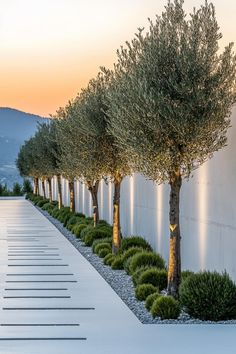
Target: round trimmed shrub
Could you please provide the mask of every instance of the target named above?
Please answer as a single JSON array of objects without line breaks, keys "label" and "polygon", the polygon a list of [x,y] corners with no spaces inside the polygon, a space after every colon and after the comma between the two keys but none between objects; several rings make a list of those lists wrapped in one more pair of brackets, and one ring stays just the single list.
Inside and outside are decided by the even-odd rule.
[{"label": "round trimmed shrub", "polygon": [[87,227],[87,225],[85,224],[75,224],[73,227],[73,232],[77,238],[80,238],[81,236],[81,231]]},{"label": "round trimmed shrub", "polygon": [[96,230],[97,229],[101,230],[107,233],[111,236],[112,236],[112,227],[108,225],[100,225],[96,226]]},{"label": "round trimmed shrub", "polygon": [[137,286],[139,283],[139,279],[141,274],[145,271],[151,268],[148,266],[143,266],[138,268],[137,268],[135,272],[132,275],[132,280],[134,285]]},{"label": "round trimmed shrub", "polygon": [[63,220],[63,226],[66,227],[68,222],[73,214],[73,213],[70,212],[68,213],[64,216],[62,222]]},{"label": "round trimmed shrub", "polygon": [[135,295],[137,299],[137,300],[141,301],[146,300],[147,296],[149,296],[149,295],[157,292],[157,288],[155,287],[151,284],[140,284],[142,285],[138,285],[135,290]]},{"label": "round trimmed shrub", "polygon": [[109,265],[107,263],[107,260],[108,262],[111,257],[112,259],[114,255],[112,253],[108,253],[104,258],[103,262],[105,265]]},{"label": "round trimmed shrub", "polygon": [[130,273],[133,274],[137,268],[141,267],[142,266],[153,266],[158,268],[163,269],[165,268],[165,264],[164,260],[161,256],[161,255],[151,252],[140,252],[142,253],[138,253],[133,256],[130,263],[129,268]]},{"label": "round trimmed shrub", "polygon": [[77,212],[76,211],[75,216],[80,218],[81,219],[85,219],[85,215],[83,213]]},{"label": "round trimmed shrub", "polygon": [[167,287],[167,271],[163,269],[153,268],[151,268],[146,270],[141,273],[138,279],[138,284],[151,284],[159,288],[159,292]]},{"label": "round trimmed shrub", "polygon": [[72,218],[71,216],[67,223],[67,227],[71,226],[69,225],[74,225],[81,219],[77,216],[73,215]]},{"label": "round trimmed shrub", "polygon": [[220,274],[216,272],[205,271],[191,275],[184,280],[180,287],[180,299],[181,303],[185,308],[187,312],[190,316],[204,320],[210,320],[215,321],[232,319],[236,319],[236,286],[227,273]]},{"label": "round trimmed shrub", "polygon": [[97,253],[100,258],[104,258],[107,254],[110,254],[111,250],[112,249],[104,248],[106,247],[102,248],[97,252],[99,253]]},{"label": "round trimmed shrub", "polygon": [[85,237],[89,231],[93,230],[95,228],[91,225],[87,225],[86,228],[85,228],[81,231],[80,236],[81,240],[84,241]]},{"label": "round trimmed shrub", "polygon": [[93,242],[95,239],[99,239],[103,238],[108,237],[111,235],[105,231],[95,228],[91,229],[93,230],[88,231],[88,232],[85,237],[84,240],[86,246],[92,246]]},{"label": "round trimmed shrub", "polygon": [[151,251],[152,251],[152,247],[150,245],[146,240],[141,237],[137,236],[131,236],[133,237],[129,237],[122,239],[120,251],[123,252],[128,249],[132,247],[139,247],[146,250]]},{"label": "round trimmed shrub", "polygon": [[123,257],[123,259],[124,263],[125,263],[127,259],[133,256],[137,253],[143,252],[143,249],[139,247],[132,247],[130,248],[124,252]]},{"label": "round trimmed shrub", "polygon": [[51,215],[53,216],[51,217],[57,218],[59,214],[60,211],[56,206],[53,210]]},{"label": "round trimmed shrub", "polygon": [[102,219],[98,221],[98,226],[110,226],[108,222],[106,220],[102,220]]},{"label": "round trimmed shrub", "polygon": [[156,299],[161,296],[158,292],[154,292],[156,293],[153,293],[147,296],[145,303],[145,306],[148,311],[150,311],[153,304]]},{"label": "round trimmed shrub", "polygon": [[110,244],[108,245],[112,246],[112,238],[110,237],[105,237],[107,238],[98,239],[94,240],[92,246],[92,250],[95,254],[95,247],[100,244],[103,243]]},{"label": "round trimmed shrub", "polygon": [[105,248],[109,250],[109,253],[111,253],[112,249],[110,244],[105,242],[100,242],[102,243],[98,243],[94,248],[94,253],[98,254],[101,249],[105,249]]},{"label": "round trimmed shrub", "polygon": [[167,319],[176,319],[179,317],[180,313],[180,305],[178,301],[176,300],[171,296],[159,296],[153,303],[153,304],[151,308],[151,313],[154,318],[159,316],[162,320]]},{"label": "round trimmed shrub", "polygon": [[111,266],[116,257],[116,255],[112,254],[113,255],[106,260],[106,265],[107,265]]},{"label": "round trimmed shrub", "polygon": [[41,200],[40,200],[37,202],[36,203],[37,206],[41,208],[46,204],[50,203],[49,202],[49,200],[47,199],[43,199]]},{"label": "round trimmed shrub", "polygon": [[124,269],[128,275],[131,275],[129,268],[132,258],[133,257],[129,257],[124,263],[123,261],[123,265]]},{"label": "round trimmed shrub", "polygon": [[188,278],[190,276],[194,274],[194,272],[189,270],[184,270],[186,271],[182,271],[181,274],[181,282]]},{"label": "round trimmed shrub", "polygon": [[120,270],[123,269],[123,257],[121,255],[117,255],[113,261],[111,265],[112,269],[116,270]]}]

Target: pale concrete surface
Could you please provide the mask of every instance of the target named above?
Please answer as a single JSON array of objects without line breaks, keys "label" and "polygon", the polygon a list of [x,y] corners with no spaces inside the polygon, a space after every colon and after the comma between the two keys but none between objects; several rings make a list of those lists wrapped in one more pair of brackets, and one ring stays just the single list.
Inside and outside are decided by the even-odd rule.
[{"label": "pale concrete surface", "polygon": [[232,354],[236,352],[235,344],[236,326],[230,325],[142,325],[139,321],[98,273],[42,214],[27,201],[19,200],[0,200],[0,354],[122,354],[152,354],[156,353],[165,354],[173,353],[192,354]]}]

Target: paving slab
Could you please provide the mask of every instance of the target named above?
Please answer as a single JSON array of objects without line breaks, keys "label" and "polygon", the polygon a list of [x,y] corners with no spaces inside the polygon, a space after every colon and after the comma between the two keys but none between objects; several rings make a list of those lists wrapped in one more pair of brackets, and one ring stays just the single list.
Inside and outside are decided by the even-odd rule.
[{"label": "paving slab", "polygon": [[143,354],[166,353],[197,354],[232,354],[236,352],[235,346],[236,326],[232,325],[143,325],[92,266],[50,222],[29,202],[23,199],[0,199],[0,354],[104,354]]}]

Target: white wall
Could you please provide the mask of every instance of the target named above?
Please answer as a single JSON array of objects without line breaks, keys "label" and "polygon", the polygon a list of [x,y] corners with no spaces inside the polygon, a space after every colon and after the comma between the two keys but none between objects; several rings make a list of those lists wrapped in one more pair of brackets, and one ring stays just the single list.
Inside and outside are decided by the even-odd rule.
[{"label": "white wall", "polygon": [[[232,114],[232,127],[229,131],[228,140],[228,146],[215,154],[213,158],[198,169],[190,180],[183,182],[181,194],[181,223],[182,245],[182,268],[195,270],[206,269],[222,271],[226,269],[236,281],[236,149],[236,107]],[[160,252],[168,260],[169,238],[168,216],[169,210],[169,185],[156,186],[152,181],[147,180],[142,176],[136,173],[134,176],[123,181],[121,191],[121,220],[122,232],[124,236],[135,235],[141,235],[149,241],[156,251]],[[112,202],[113,188],[111,184],[107,185],[102,180],[99,190],[99,197],[100,217],[112,223]],[[85,186],[75,181],[76,193],[76,210],[83,212],[89,216],[92,212],[90,195]],[[63,189],[64,203],[69,206],[68,184],[64,180]]]}]

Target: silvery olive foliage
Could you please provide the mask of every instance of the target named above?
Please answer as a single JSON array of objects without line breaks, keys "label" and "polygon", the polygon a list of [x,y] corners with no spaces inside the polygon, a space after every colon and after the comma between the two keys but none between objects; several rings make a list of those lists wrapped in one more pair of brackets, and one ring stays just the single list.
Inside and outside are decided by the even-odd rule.
[{"label": "silvery olive foliage", "polygon": [[206,3],[187,17],[183,7],[183,1],[177,0],[169,2],[161,16],[157,16],[154,22],[150,21],[149,31],[145,32],[141,28],[133,40],[118,51],[118,61],[113,70],[109,72],[112,84],[107,95],[109,103],[107,114],[109,118],[109,132],[115,136],[118,142],[129,155],[133,168],[159,183],[168,182],[172,173],[179,169],[182,177],[189,177],[191,172],[213,156],[213,153],[226,145],[227,139],[226,133],[230,125],[230,115],[232,106],[236,100],[235,90],[236,64],[236,58],[232,50],[234,44],[230,43],[221,53],[219,49],[219,41],[222,36],[216,20],[214,6]]},{"label": "silvery olive foliage", "polygon": [[107,130],[107,119],[106,114],[107,108],[105,96],[107,91],[108,83],[108,79],[103,73],[99,73],[95,79],[90,80],[88,86],[80,92],[75,99],[68,104],[63,111],[57,125],[58,133],[58,139],[61,145],[61,152],[65,157],[63,164],[69,164],[80,180],[88,185],[100,180],[105,176],[113,180],[117,174],[123,176],[130,172],[129,166],[127,162],[127,158],[124,158],[114,140],[114,138]]}]

